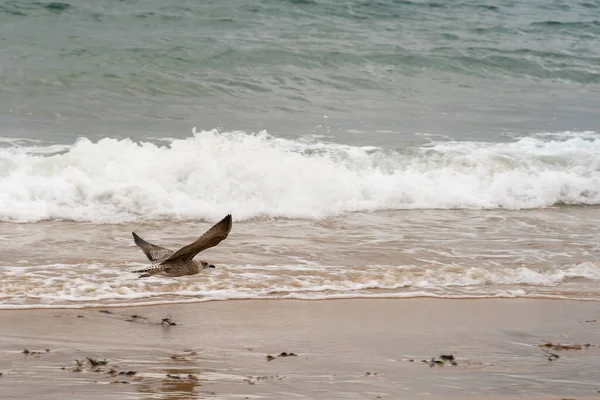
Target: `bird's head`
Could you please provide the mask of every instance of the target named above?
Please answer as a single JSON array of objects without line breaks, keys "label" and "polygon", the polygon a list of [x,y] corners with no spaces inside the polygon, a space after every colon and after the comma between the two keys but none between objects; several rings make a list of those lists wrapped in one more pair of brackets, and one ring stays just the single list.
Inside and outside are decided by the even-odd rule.
[{"label": "bird's head", "polygon": [[213,264],[209,264],[209,263],[205,261],[201,261],[202,270],[203,269],[212,268],[216,268],[215,267]]}]

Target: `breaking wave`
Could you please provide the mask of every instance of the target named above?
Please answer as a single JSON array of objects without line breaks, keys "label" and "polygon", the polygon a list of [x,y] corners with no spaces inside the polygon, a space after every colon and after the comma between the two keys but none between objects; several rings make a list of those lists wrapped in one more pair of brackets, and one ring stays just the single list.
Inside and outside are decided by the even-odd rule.
[{"label": "breaking wave", "polygon": [[7,139],[0,140],[0,221],[31,222],[49,219],[115,223],[142,220],[173,219],[177,220],[214,219],[231,212],[240,220],[258,217],[323,218],[348,212],[405,209],[497,209],[524,209],[559,205],[600,205],[600,141],[594,132],[536,135],[512,139],[505,143],[471,142],[436,142],[425,146],[402,149],[351,146],[326,142],[314,137],[297,140],[277,138],[267,133],[223,132],[213,130],[198,132],[189,138],[150,142],[105,138],[95,142],[82,137],[71,145],[42,146],[32,142]]}]

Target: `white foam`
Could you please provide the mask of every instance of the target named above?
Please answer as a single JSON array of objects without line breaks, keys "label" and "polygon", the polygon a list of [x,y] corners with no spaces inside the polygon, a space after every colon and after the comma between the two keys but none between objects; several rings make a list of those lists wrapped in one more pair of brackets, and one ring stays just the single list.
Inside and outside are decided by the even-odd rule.
[{"label": "white foam", "polygon": [[142,219],[215,219],[230,211],[240,220],[259,216],[319,218],[346,212],[417,208],[496,208],[519,209],[544,207],[559,204],[600,204],[600,141],[585,131],[580,138],[570,132],[563,138],[526,137],[507,143],[459,142],[439,142],[428,146],[395,151],[370,146],[360,147],[321,142],[316,138],[295,141],[275,138],[264,132],[258,133],[202,131],[187,139],[174,139],[167,143],[158,144],[104,138],[96,143],[82,137],[74,145],[42,147],[24,142],[0,149],[0,220],[26,222],[53,219],[116,223]]},{"label": "white foam", "polygon": [[[568,298],[577,299],[599,299],[600,293],[597,283],[600,279],[600,264],[587,262],[559,267],[463,267],[456,265],[406,266],[374,265],[357,268],[338,266],[322,266],[316,269],[303,268],[298,275],[298,265],[255,265],[219,266],[219,269],[195,276],[180,278],[156,277],[141,279],[125,271],[138,269],[142,264],[132,263],[126,266],[112,266],[99,263],[42,265],[21,267],[0,267],[0,309],[58,307],[74,307],[143,305],[241,299],[301,299],[308,300],[344,298],[431,297],[458,298],[518,297]],[[578,283],[571,285],[574,277]]]}]

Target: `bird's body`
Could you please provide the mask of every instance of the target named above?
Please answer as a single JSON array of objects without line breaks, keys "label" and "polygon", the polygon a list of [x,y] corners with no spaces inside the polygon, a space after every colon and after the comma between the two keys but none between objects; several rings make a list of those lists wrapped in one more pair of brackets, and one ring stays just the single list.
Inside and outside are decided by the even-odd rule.
[{"label": "bird's body", "polygon": [[131,272],[143,274],[138,277],[147,277],[158,274],[165,275],[172,277],[177,277],[196,274],[206,268],[214,268],[214,265],[202,260],[198,261],[193,260],[196,254],[206,249],[217,245],[228,236],[232,226],[232,220],[231,215],[228,215],[212,227],[193,243],[183,247],[176,252],[169,249],[152,244],[144,240],[132,231],[135,243],[141,248],[152,263],[152,266]]},{"label": "bird's body", "polygon": [[157,264],[153,264],[152,266],[139,270],[131,271],[135,273],[144,273],[139,277],[147,277],[158,274],[175,277],[198,274],[203,268],[208,268],[211,266],[204,267],[200,265],[200,263],[194,260],[183,262],[176,262],[165,265]]}]

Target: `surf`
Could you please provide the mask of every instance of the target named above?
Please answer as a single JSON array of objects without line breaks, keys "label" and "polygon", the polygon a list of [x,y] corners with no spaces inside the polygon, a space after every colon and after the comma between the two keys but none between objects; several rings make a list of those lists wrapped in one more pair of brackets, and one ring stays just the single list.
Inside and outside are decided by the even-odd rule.
[{"label": "surf", "polygon": [[529,209],[561,205],[600,205],[600,142],[592,133],[518,137],[503,143],[439,141],[422,146],[393,149],[374,146],[352,146],[327,141],[323,138],[311,137],[294,140],[275,137],[264,131],[258,133],[208,131],[195,132],[192,137],[151,142],[106,138],[97,141],[81,138],[69,145],[44,146],[36,143],[3,141],[0,153],[0,222],[31,222],[56,219],[101,223],[118,223],[153,220],[214,220],[231,211],[241,221],[258,217],[311,218],[319,219],[351,212],[411,209]]}]

